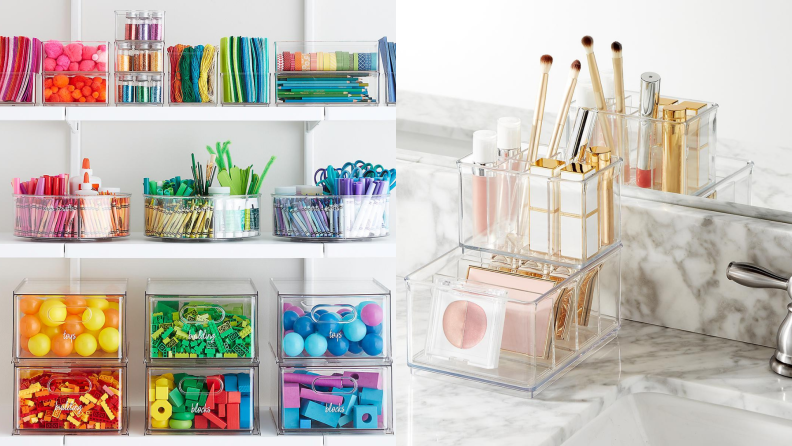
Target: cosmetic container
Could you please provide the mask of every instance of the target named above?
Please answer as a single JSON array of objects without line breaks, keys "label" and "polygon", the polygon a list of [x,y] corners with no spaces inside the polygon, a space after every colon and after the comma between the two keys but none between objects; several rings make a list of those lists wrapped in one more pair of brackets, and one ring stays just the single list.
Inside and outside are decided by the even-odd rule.
[{"label": "cosmetic container", "polygon": [[159,366],[166,364],[177,365],[254,365],[258,363],[258,292],[250,279],[208,280],[165,280],[149,279],[146,289],[146,302],[145,361],[149,364]]},{"label": "cosmetic container", "polygon": [[304,365],[319,366],[338,365],[390,365],[392,361],[391,340],[391,295],[389,290],[375,280],[337,281],[333,280],[296,281],[290,280],[271,280],[272,289],[277,299],[275,324],[269,346],[281,366]]},{"label": "cosmetic container", "polygon": [[718,156],[718,162],[716,172],[716,179],[715,183],[708,187],[701,189],[697,192],[698,196],[710,199],[720,200],[738,204],[751,205],[752,187],[752,171],[754,166],[754,162],[722,156]]},{"label": "cosmetic container", "polygon": [[[524,392],[533,397],[615,337],[620,327],[620,276],[621,244],[617,243],[608,247],[582,268],[576,269],[552,263],[506,256],[460,246],[405,277],[407,298],[408,363],[414,373],[433,372]],[[478,347],[475,328],[501,324],[502,339],[495,367],[483,367],[481,363],[458,356],[433,354],[433,337],[439,333],[450,342],[456,338],[454,328],[434,311],[439,298],[449,294],[463,295],[475,290],[480,319],[485,318],[486,322],[470,326],[470,347]],[[505,318],[499,319],[496,312],[487,309],[505,306]]]},{"label": "cosmetic container", "polygon": [[376,106],[379,101],[379,46],[377,41],[348,41],[344,42],[320,41],[276,41],[274,46],[276,55],[275,88],[276,104],[280,106]]},{"label": "cosmetic container", "polygon": [[159,10],[115,10],[115,37],[117,41],[165,41],[165,32],[164,22],[165,11]]},{"label": "cosmetic container", "polygon": [[[109,67],[110,61],[110,44],[106,41],[49,41],[43,43],[45,51],[43,58],[43,68],[41,79],[42,101],[43,105],[68,106],[106,106],[108,102],[108,96],[111,92]],[[55,58],[49,55],[61,54]]]},{"label": "cosmetic container", "polygon": [[306,434],[329,433],[358,434],[393,434],[393,401],[391,372],[390,367],[342,367],[281,367],[277,375],[278,401],[277,413],[273,413],[279,434]]},{"label": "cosmetic container", "polygon": [[187,241],[213,241],[232,240],[260,236],[260,195],[192,196],[144,195],[145,215],[144,236],[154,238]]},{"label": "cosmetic container", "polygon": [[14,395],[14,425],[13,434],[18,435],[125,435],[128,429],[129,415],[127,405],[126,366],[110,366],[102,367],[71,365],[62,366],[16,366],[14,372]]},{"label": "cosmetic container", "polygon": [[[219,47],[215,45],[210,46],[200,45],[183,48],[172,46],[167,47],[170,85],[168,101],[170,105],[217,106],[218,71]],[[197,78],[193,78],[194,74],[198,74]],[[182,47],[186,45],[177,45]]]},{"label": "cosmetic container", "polygon": [[565,181],[559,183],[559,209],[560,257],[578,261],[585,261],[594,256],[600,249],[599,227],[599,195],[600,184],[585,181],[597,172],[591,165],[578,163],[570,163],[562,167],[560,178]]},{"label": "cosmetic container", "polygon": [[390,193],[366,195],[321,195],[317,196],[273,194],[273,236],[297,240],[312,241],[364,240],[389,236],[390,210]]},{"label": "cosmetic container", "polygon": [[15,216],[14,223],[14,236],[42,240],[75,241],[110,240],[129,236],[129,205],[130,195],[118,193],[114,195],[83,196],[69,195],[13,195]]},{"label": "cosmetic container", "polygon": [[146,434],[174,434],[183,433],[213,435],[223,435],[242,434],[254,435],[259,433],[258,394],[258,367],[147,367],[146,372]]}]

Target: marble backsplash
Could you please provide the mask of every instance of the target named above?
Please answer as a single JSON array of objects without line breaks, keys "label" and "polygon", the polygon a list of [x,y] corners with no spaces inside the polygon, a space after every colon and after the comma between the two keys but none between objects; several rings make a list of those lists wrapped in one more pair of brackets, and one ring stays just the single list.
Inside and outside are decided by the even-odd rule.
[{"label": "marble backsplash", "polygon": [[[726,268],[730,261],[752,262],[785,274],[792,274],[792,225],[643,200],[624,198],[622,204],[622,316],[627,319],[767,346],[774,346],[776,332],[786,313],[787,296],[783,290],[746,289],[725,278]],[[410,234],[400,238],[398,246],[398,275],[406,275],[456,246],[458,242],[458,176],[453,158],[397,149],[397,163],[400,179],[398,225],[401,234]]]}]

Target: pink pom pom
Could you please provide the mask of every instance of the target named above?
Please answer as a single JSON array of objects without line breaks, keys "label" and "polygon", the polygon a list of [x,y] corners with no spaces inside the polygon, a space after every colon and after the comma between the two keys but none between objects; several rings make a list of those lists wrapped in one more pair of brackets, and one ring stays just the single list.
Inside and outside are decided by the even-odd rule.
[{"label": "pink pom pom", "polygon": [[95,70],[96,64],[93,60],[84,60],[79,63],[79,70],[82,71],[93,71]]},{"label": "pink pom pom", "polygon": [[56,65],[53,71],[65,71],[66,68],[62,66],[58,65]]},{"label": "pink pom pom", "polygon": [[64,54],[69,58],[71,62],[80,62],[82,59],[82,55],[83,45],[79,43],[72,43],[67,45],[64,49]]},{"label": "pink pom pom", "polygon": [[97,51],[97,47],[89,46],[87,45],[82,48],[82,60],[93,60],[93,56],[95,55]]},{"label": "pink pom pom", "polygon": [[55,59],[63,53],[63,45],[59,41],[55,40],[50,40],[44,44],[44,51],[47,57]]},{"label": "pink pom pom", "polygon": [[99,71],[106,72],[107,70],[107,63],[97,62],[96,65],[96,70]]},{"label": "pink pom pom", "polygon": [[56,64],[61,67],[64,70],[69,66],[70,62],[69,58],[65,55],[61,54],[63,55],[58,56],[56,60]]},{"label": "pink pom pom", "polygon": [[51,71],[55,70],[57,64],[54,58],[47,57],[44,61],[44,70],[47,71]]},{"label": "pink pom pom", "polygon": [[106,52],[107,50],[107,45],[103,44],[101,44],[97,46],[97,50],[99,51]]},{"label": "pink pom pom", "polygon": [[68,71],[78,71],[79,69],[79,64],[76,62],[71,62],[68,67]]}]

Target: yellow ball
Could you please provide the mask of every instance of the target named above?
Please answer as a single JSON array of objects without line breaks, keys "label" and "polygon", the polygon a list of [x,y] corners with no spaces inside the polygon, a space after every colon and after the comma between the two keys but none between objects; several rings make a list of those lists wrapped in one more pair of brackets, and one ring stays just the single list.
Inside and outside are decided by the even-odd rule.
[{"label": "yellow ball", "polygon": [[117,310],[119,310],[119,303],[115,302],[110,302],[109,304],[109,308]]},{"label": "yellow ball", "polygon": [[85,357],[94,354],[97,348],[97,341],[95,337],[87,333],[83,333],[77,337],[74,343],[74,348],[77,353]]},{"label": "yellow ball", "polygon": [[89,307],[83,312],[82,317],[82,321],[85,328],[89,330],[98,330],[102,328],[105,322],[105,316],[103,311],[99,308],[89,305]]},{"label": "yellow ball", "polygon": [[63,333],[62,329],[58,326],[42,326],[40,333],[44,334],[50,338],[52,338],[56,336],[61,336]]},{"label": "yellow ball", "polygon": [[61,299],[49,299],[42,303],[38,313],[38,316],[43,325],[52,327],[60,325],[64,323],[68,313],[65,305]]},{"label": "yellow ball", "polygon": [[39,333],[29,339],[28,344],[28,348],[31,353],[36,356],[43,356],[50,352],[51,344],[51,340],[47,335],[43,333]]},{"label": "yellow ball", "polygon": [[90,307],[95,307],[100,309],[103,310],[110,308],[110,304],[107,300],[106,298],[87,298],[87,306]]},{"label": "yellow ball", "polygon": [[117,352],[119,347],[120,341],[120,336],[118,330],[112,327],[108,327],[103,329],[100,333],[98,340],[99,340],[99,344],[104,351],[109,353],[113,352]]}]

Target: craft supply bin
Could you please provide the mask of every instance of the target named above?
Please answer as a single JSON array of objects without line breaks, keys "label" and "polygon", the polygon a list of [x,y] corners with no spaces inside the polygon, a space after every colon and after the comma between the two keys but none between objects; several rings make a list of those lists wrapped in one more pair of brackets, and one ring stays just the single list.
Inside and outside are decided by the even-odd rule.
[{"label": "craft supply bin", "polygon": [[[248,73],[246,72],[229,74],[221,71],[219,78],[219,83],[218,88],[222,96],[221,106],[269,106],[270,100],[269,73]],[[244,93],[226,87],[226,79],[240,85],[254,85],[258,87],[251,88]]]},{"label": "craft supply bin", "polygon": [[209,196],[198,197],[192,196],[144,195],[145,209],[145,237],[175,240],[200,241],[214,241],[239,239],[260,236],[260,195]]},{"label": "craft supply bin", "polygon": [[259,434],[258,398],[258,367],[235,367],[177,368],[147,367],[146,406],[146,434],[170,434],[179,433],[228,435],[233,434]]},{"label": "craft supply bin", "polygon": [[258,317],[258,292],[250,279],[242,280],[167,280],[149,279],[146,290],[146,326],[145,361],[154,365],[165,363],[197,363],[209,364],[220,362],[224,365],[247,365],[258,363]]},{"label": "craft supply bin", "polygon": [[24,88],[25,92],[22,99],[18,100],[9,96],[10,92],[2,92],[0,99],[0,106],[35,106],[40,97],[38,90],[41,85],[40,72],[33,72],[29,73],[21,72],[0,72],[0,85],[5,85],[11,83],[27,83],[27,87]]},{"label": "craft supply bin", "polygon": [[80,196],[74,195],[14,195],[14,236],[42,240],[77,241],[116,239],[129,236],[129,205],[130,195],[118,193],[114,195]]},{"label": "craft supply bin", "polygon": [[163,104],[164,80],[163,74],[130,74],[116,73],[116,105],[151,105],[160,106]]},{"label": "craft supply bin", "polygon": [[48,365],[65,362],[87,365],[99,363],[126,362],[128,345],[126,338],[126,280],[49,280],[25,279],[14,291],[14,319],[13,356],[14,362],[32,365]]},{"label": "craft supply bin", "polygon": [[165,41],[165,11],[159,10],[115,10],[115,40],[140,41]]},{"label": "craft supply bin", "polygon": [[[621,243],[610,247],[596,260],[580,270],[458,247],[406,277],[408,309],[408,365],[416,370],[435,372],[526,392],[532,397],[615,337],[620,327],[620,271]],[[454,336],[454,327],[446,324],[448,314],[433,310],[442,299],[475,303],[479,309],[489,306],[505,309],[505,315],[487,311],[486,329],[503,333],[499,351],[485,353],[497,355],[498,361],[493,369],[462,357],[467,350],[458,349],[456,353],[443,352],[435,347],[433,336],[446,337]],[[517,282],[519,289],[489,284],[507,279],[511,285],[517,278],[548,286],[549,290],[541,293],[526,291],[526,282]],[[487,268],[488,274],[497,274],[497,278],[487,277],[487,283],[471,281],[467,276],[477,268]],[[477,345],[464,345],[464,349],[471,349]]]},{"label": "craft supply bin", "polygon": [[106,106],[108,102],[109,84],[110,80],[109,69],[109,41],[63,41],[51,40],[43,43],[43,69],[41,78],[42,86],[42,103],[46,105],[67,106]]},{"label": "craft supply bin", "polygon": [[278,373],[278,413],[273,415],[277,423],[278,434],[301,434],[334,433],[356,434],[360,433],[393,434],[393,405],[391,369],[388,365],[381,367],[280,367]]},{"label": "craft supply bin", "polygon": [[[190,46],[181,45],[181,51],[173,46],[167,48],[169,73],[169,92],[168,101],[171,106],[191,105],[196,106],[217,106],[217,87],[219,50],[218,46],[213,45],[211,49],[204,45]],[[184,51],[189,49],[191,51],[201,51],[199,66],[200,71],[206,70],[206,75],[200,74],[196,80],[184,75],[185,70],[189,71],[188,76],[192,76],[193,67],[189,64],[185,65]],[[181,90],[175,85],[174,79],[178,73]],[[210,64],[208,60],[208,53],[212,54]],[[185,88],[188,79],[190,83],[190,87]]]},{"label": "craft supply bin", "polygon": [[391,292],[377,281],[354,280],[350,281],[322,280],[307,281],[277,280],[272,279],[271,283],[273,291],[277,297],[277,321],[270,346],[280,365],[386,365],[392,363],[390,314],[391,310]]},{"label": "craft supply bin", "polygon": [[[276,41],[274,46],[276,57],[275,87],[276,91],[276,103],[280,106],[314,106],[318,105],[361,106],[377,105],[379,98],[379,47],[377,41],[348,41],[344,42],[320,41]],[[344,82],[349,85],[340,86],[335,82],[322,85],[313,85],[317,78],[326,78]],[[354,94],[355,102],[351,102],[350,96]],[[309,79],[311,83],[305,81]]]},{"label": "craft supply bin", "polygon": [[17,366],[14,371],[14,392],[18,397],[14,397],[14,434],[20,435],[71,434],[100,434],[105,435],[127,433],[129,417],[126,398],[126,367],[121,366],[97,368],[89,366],[39,367]]},{"label": "craft supply bin", "polygon": [[389,204],[391,194],[373,195],[323,195],[319,196],[279,195],[273,194],[273,236],[284,237],[296,240],[313,241],[363,240],[389,236],[390,209]]},{"label": "craft supply bin", "polygon": [[115,105],[151,105],[160,106],[164,103],[166,82],[165,73],[165,46],[163,41],[117,41],[115,43],[116,50],[115,67],[115,78],[116,86]]},{"label": "craft supply bin", "polygon": [[[473,163],[471,154],[457,162],[460,178],[460,203],[459,208],[460,246],[508,256],[519,256],[557,265],[578,269],[594,261],[611,247],[620,244],[621,160],[612,158],[610,164],[582,175],[574,174],[568,176],[563,170],[565,163],[552,160],[542,170],[532,166],[530,172],[526,162],[507,160],[488,166]],[[547,147],[540,147],[541,154]]]}]

